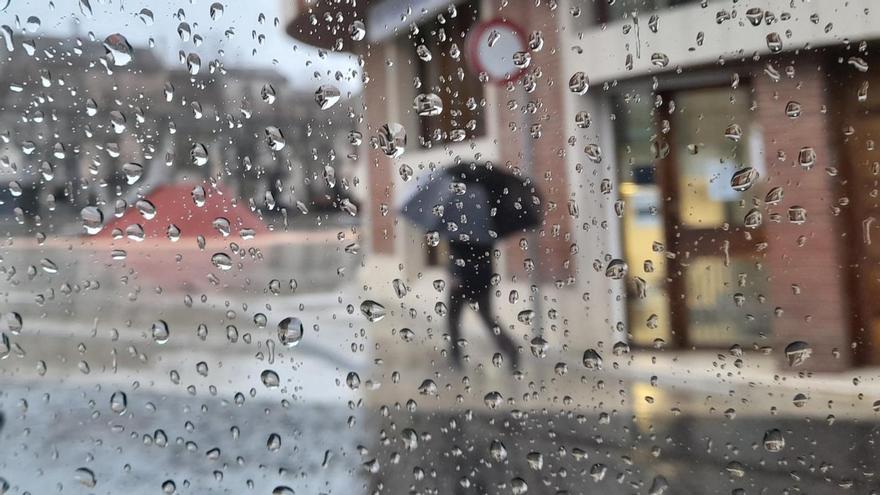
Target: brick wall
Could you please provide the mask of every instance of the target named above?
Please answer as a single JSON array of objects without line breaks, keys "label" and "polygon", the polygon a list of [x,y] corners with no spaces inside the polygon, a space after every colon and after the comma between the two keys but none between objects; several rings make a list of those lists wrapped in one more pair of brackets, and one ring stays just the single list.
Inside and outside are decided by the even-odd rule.
[{"label": "brick wall", "polygon": [[[570,222],[566,207],[570,190],[567,178],[565,155],[567,135],[563,108],[570,75],[563,70],[561,50],[567,49],[560,45],[559,28],[563,9],[551,10],[545,1],[536,6],[534,2],[509,2],[500,12],[499,16],[520,26],[528,37],[533,31],[541,31],[544,41],[543,50],[533,53],[529,71],[538,77],[536,89],[528,95],[528,100],[537,106],[537,111],[529,116],[530,124],[542,124],[541,138],[530,138],[532,161],[529,168],[525,161],[522,129],[513,131],[510,124],[521,125],[520,109],[509,111],[508,101],[517,99],[517,91],[523,91],[519,84],[513,93],[501,87],[496,112],[499,131],[497,136],[503,166],[510,165],[530,170],[542,194],[545,207],[555,204],[555,209],[546,208],[545,224],[539,233],[538,249],[531,254],[539,261],[536,270],[540,280],[545,282],[567,278],[574,273],[573,260],[569,253],[572,240]],[[519,248],[519,236],[513,236],[508,243],[509,267],[514,273],[522,273],[523,259],[529,256]]]},{"label": "brick wall", "polygon": [[[773,321],[773,351],[784,361],[783,350],[788,343],[797,340],[808,342],[813,348],[813,355],[803,368],[815,370],[838,370],[850,366],[853,361],[849,346],[850,318],[847,294],[846,267],[842,219],[833,215],[831,209],[837,198],[837,180],[826,173],[826,168],[836,166],[833,139],[836,134],[829,117],[821,109],[831,102],[822,63],[804,58],[797,63],[795,77],[773,82],[760,68],[753,73],[757,119],[763,129],[766,162],[769,185],[783,187],[785,194],[783,202],[768,211],[782,214],[782,223],[768,223],[765,218],[768,245],[765,270],[769,272],[770,302],[785,312]],[[799,151],[808,145],[814,149],[817,157],[815,166],[810,170],[804,169],[798,162]],[[800,226],[788,221],[787,209],[794,204],[807,209],[807,221]],[[801,103],[802,114],[793,120],[786,115],[785,109],[789,100]],[[797,239],[805,236],[806,244],[799,248]],[[835,348],[840,350],[840,358],[834,358],[831,351]],[[792,288],[799,287],[799,294]]]},{"label": "brick wall", "polygon": [[[363,207],[367,209],[365,217],[369,222],[369,242],[374,254],[392,254],[394,250],[395,222],[396,215],[393,198],[394,191],[393,162],[380,150],[369,146],[370,137],[377,134],[378,129],[389,121],[386,106],[387,99],[386,92],[388,74],[385,64],[384,48],[380,45],[366,50],[362,55],[365,61],[365,72],[369,78],[364,89],[364,100],[366,122],[362,129],[364,133],[364,144],[361,149],[367,153],[366,166],[366,177],[368,193],[368,201]],[[380,208],[383,203],[388,205],[388,213],[383,215]]]}]

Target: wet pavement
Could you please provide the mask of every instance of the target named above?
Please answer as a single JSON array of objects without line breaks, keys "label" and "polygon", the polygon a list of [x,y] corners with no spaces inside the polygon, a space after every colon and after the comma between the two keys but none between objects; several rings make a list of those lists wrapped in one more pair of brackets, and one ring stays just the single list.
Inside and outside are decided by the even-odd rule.
[{"label": "wet pavement", "polygon": [[[402,404],[374,410],[341,400],[335,404],[313,404],[305,401],[268,399],[259,391],[238,400],[226,393],[197,395],[165,394],[139,389],[127,392],[127,406],[120,415],[109,406],[112,389],[99,385],[56,388],[35,383],[5,385],[0,400],[6,418],[0,437],[5,447],[0,452],[0,472],[10,486],[8,493],[162,493],[162,483],[172,479],[179,493],[271,493],[277,486],[287,486],[299,493],[527,493],[590,493],[627,494],[696,493],[717,494],[740,493],[875,493],[880,487],[876,474],[880,422],[782,417],[697,417],[685,415],[653,418],[634,417],[631,412],[559,410],[544,408],[516,410],[432,410],[431,406]],[[88,467],[98,481],[94,489],[83,486],[75,478],[76,469]],[[271,434],[279,434],[280,446],[272,445]]]},{"label": "wet pavement", "polygon": [[[443,355],[444,337],[406,311],[399,311],[420,337],[414,341],[401,339],[395,314],[372,324],[357,309],[364,296],[347,288],[324,292],[255,293],[246,299],[219,291],[209,295],[118,290],[76,291],[36,303],[24,284],[5,294],[6,304],[19,310],[25,325],[19,333],[7,332],[12,350],[0,363],[0,408],[6,419],[0,434],[0,473],[10,494],[73,493],[119,494],[188,493],[268,493],[285,486],[297,493],[480,494],[484,493],[729,494],[780,493],[875,493],[880,487],[875,471],[880,414],[872,410],[874,378],[859,369],[837,381],[848,385],[819,388],[819,377],[773,370],[773,363],[747,353],[737,367],[718,354],[702,360],[643,350],[618,355],[600,346],[606,364],[602,369],[588,369],[579,361],[582,350],[550,345],[545,356],[523,345],[523,371],[513,376],[504,364],[494,365],[483,335],[471,331],[466,371],[453,373]],[[305,322],[303,341],[289,348],[276,343],[277,322],[293,314]],[[166,322],[171,332],[167,343],[156,342],[149,329],[158,318]],[[261,378],[266,369],[278,373],[278,387]],[[82,483],[82,467],[94,474],[94,488]],[[110,402],[116,392],[126,393],[125,408]],[[256,312],[268,315],[265,328],[254,321]]]},{"label": "wet pavement", "polygon": [[[163,493],[163,483],[171,479],[179,493],[271,493],[277,486],[287,486],[299,493],[358,493],[366,480],[354,455],[354,446],[365,441],[357,416],[345,408],[250,398],[239,404],[229,398],[158,394],[148,391],[129,392],[126,412],[116,415],[109,407],[110,390],[99,386],[53,389],[37,384],[29,387],[5,385],[0,403],[7,417],[1,436],[4,447],[0,453],[0,474],[10,486],[8,493],[42,493],[150,494]],[[84,467],[93,471],[97,484],[91,489],[75,480],[75,470]],[[281,438],[279,447],[268,448],[270,435],[276,434]]]},{"label": "wet pavement", "polygon": [[[373,488],[384,493],[527,493],[563,493],[650,494],[811,493],[876,493],[880,486],[876,478],[878,423],[846,422],[831,425],[823,421],[766,418],[726,419],[681,416],[677,418],[653,421],[632,418],[627,414],[618,414],[605,421],[594,414],[582,416],[574,412],[539,410],[512,414],[457,413],[396,414],[376,426],[389,437],[388,443],[381,442],[377,457],[383,466],[371,482]],[[769,452],[764,445],[765,432],[779,429],[786,445],[776,452]]]}]

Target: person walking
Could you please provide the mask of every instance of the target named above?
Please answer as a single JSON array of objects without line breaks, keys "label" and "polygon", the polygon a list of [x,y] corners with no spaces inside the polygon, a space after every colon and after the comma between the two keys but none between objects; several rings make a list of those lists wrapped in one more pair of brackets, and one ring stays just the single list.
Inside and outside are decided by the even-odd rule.
[{"label": "person walking", "polygon": [[423,228],[434,238],[441,236],[448,240],[449,250],[450,274],[448,310],[449,336],[452,342],[450,357],[456,367],[462,367],[462,316],[466,305],[471,305],[477,312],[483,324],[489,328],[500,350],[505,353],[512,368],[518,368],[518,349],[514,340],[504,332],[503,326],[493,312],[492,298],[493,256],[495,243],[506,236],[525,234],[541,225],[543,217],[540,195],[530,178],[516,175],[510,171],[494,167],[490,164],[461,163],[427,175],[418,181],[413,193],[404,201],[401,210],[402,215],[414,224]]},{"label": "person walking", "polygon": [[504,332],[503,326],[493,312],[492,307],[491,281],[493,274],[492,245],[449,240],[451,287],[448,308],[449,333],[451,340],[450,356],[455,367],[462,368],[462,359],[460,342],[462,334],[462,312],[468,302],[472,304],[483,323],[490,331],[499,347],[508,357],[511,368],[518,368],[517,347],[513,339]]}]

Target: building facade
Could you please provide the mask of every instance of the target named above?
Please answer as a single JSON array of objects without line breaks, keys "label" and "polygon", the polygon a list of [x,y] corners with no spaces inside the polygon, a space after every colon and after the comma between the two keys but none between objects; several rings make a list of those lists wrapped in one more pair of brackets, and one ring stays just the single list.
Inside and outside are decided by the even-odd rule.
[{"label": "building facade", "polygon": [[[368,186],[366,232],[372,252],[368,264],[379,272],[408,270],[414,278],[438,260],[418,234],[395,216],[395,206],[412,186],[408,177],[463,161],[490,161],[499,166],[527,170],[540,186],[548,212],[533,252],[523,248],[522,239],[512,239],[501,249],[505,278],[529,276],[527,259],[538,262],[529,283],[547,288],[569,303],[566,325],[576,337],[564,341],[574,346],[593,341],[680,350],[701,349],[773,354],[784,368],[786,346],[803,342],[812,350],[811,369],[836,370],[880,361],[880,317],[871,301],[880,293],[877,280],[877,165],[873,107],[876,70],[866,61],[880,30],[871,1],[824,2],[693,0],[595,2],[582,0],[524,2],[464,1],[338,1],[298,0],[289,2],[288,34],[328,49],[355,51],[363,61],[364,136],[379,136],[383,124],[398,123],[410,134],[406,153],[394,159],[372,146],[358,166]],[[496,17],[516,24],[528,36],[542,40],[532,47],[523,79],[502,85],[485,84],[459,53],[471,27]],[[427,87],[447,101],[444,118],[419,118],[410,102]],[[608,270],[625,260],[628,270]]]},{"label": "building facade", "polygon": [[[108,219],[119,199],[130,205],[160,184],[213,180],[247,203],[267,222],[281,230],[286,223],[311,227],[331,216],[342,226],[351,222],[337,210],[336,203],[350,193],[344,156],[349,150],[346,137],[352,125],[345,108],[321,110],[310,97],[293,92],[282,75],[270,70],[239,69],[212,62],[193,75],[192,70],[164,65],[149,49],[137,49],[131,63],[123,71],[97,63],[105,53],[99,42],[41,37],[16,41],[24,48],[7,52],[0,75],[0,122],[4,147],[0,171],[4,189],[0,195],[4,231],[21,233],[32,220],[70,230],[60,233],[79,234],[78,222],[72,221],[87,204],[105,208]],[[282,149],[273,152],[266,143],[266,128],[278,128],[286,142]],[[132,162],[143,168],[142,176],[134,183],[127,181],[123,165]],[[198,164],[192,156],[196,146],[206,161]],[[10,197],[8,184],[23,191],[20,197]],[[40,87],[39,98],[34,97],[32,87]],[[326,180],[329,168],[337,181]]]}]

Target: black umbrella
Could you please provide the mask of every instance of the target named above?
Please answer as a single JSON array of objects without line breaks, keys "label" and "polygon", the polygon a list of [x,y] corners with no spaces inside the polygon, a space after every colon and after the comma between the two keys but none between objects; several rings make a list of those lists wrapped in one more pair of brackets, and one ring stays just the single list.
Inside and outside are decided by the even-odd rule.
[{"label": "black umbrella", "polygon": [[404,217],[429,231],[435,231],[449,239],[480,244],[492,244],[495,239],[540,225],[541,216],[541,199],[530,178],[524,178],[484,165],[462,164],[444,169],[436,175],[430,176],[427,182],[418,186],[417,192],[407,200],[401,210]]}]

